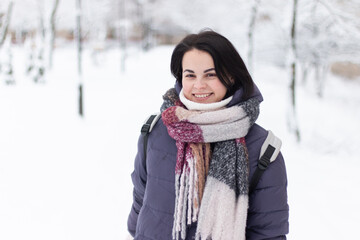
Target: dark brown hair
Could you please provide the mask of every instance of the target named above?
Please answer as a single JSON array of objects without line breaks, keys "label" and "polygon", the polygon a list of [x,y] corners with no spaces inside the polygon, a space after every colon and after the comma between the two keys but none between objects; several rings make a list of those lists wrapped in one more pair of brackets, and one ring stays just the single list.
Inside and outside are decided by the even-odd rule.
[{"label": "dark brown hair", "polygon": [[185,53],[193,49],[204,51],[210,54],[214,62],[216,72],[221,82],[227,89],[226,97],[233,95],[237,89],[243,88],[243,101],[249,98],[253,92],[254,88],[254,83],[241,57],[231,42],[223,36],[211,30],[204,30],[197,34],[191,34],[186,36],[175,48],[172,54],[170,66],[172,75],[176,78],[180,85],[182,85],[182,60]]}]

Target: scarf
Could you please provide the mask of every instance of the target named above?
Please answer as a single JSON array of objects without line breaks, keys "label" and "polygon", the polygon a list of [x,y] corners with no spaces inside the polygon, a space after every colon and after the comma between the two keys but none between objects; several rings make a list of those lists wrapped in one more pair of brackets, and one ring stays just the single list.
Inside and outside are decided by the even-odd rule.
[{"label": "scarf", "polygon": [[[205,110],[194,110],[198,104],[184,99],[182,92],[179,96],[173,87],[163,97],[164,101],[161,108],[162,118],[170,136],[176,141],[177,151],[177,160],[175,170],[175,194],[176,194],[172,235],[174,239],[185,239],[187,226],[197,221],[196,239],[228,240],[233,239],[245,239],[245,233],[248,204],[248,191],[249,185],[248,181],[249,169],[245,137],[259,115],[259,100],[255,97],[230,107],[209,108]],[[225,100],[225,106],[231,100]],[[189,104],[195,105],[195,108],[191,108]]]}]

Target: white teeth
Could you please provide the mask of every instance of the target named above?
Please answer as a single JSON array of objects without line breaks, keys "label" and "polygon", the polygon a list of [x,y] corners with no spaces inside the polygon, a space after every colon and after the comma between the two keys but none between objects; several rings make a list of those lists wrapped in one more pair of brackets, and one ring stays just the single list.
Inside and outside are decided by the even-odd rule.
[{"label": "white teeth", "polygon": [[194,94],[195,97],[200,98],[204,98],[210,96],[210,94],[204,94],[198,95]]}]

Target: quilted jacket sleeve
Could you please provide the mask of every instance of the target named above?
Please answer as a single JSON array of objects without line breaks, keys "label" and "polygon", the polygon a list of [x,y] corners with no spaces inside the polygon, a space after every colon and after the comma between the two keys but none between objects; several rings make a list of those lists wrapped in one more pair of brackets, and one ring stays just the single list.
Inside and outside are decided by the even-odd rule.
[{"label": "quilted jacket sleeve", "polygon": [[[284,160],[282,154],[280,153],[275,161],[270,164],[263,174],[255,190],[249,197],[249,205],[246,235],[246,240],[254,240],[267,239],[276,240],[285,239],[289,229],[288,216],[289,218],[289,209],[287,201],[287,178]],[[251,167],[254,169],[255,166]]]},{"label": "quilted jacket sleeve", "polygon": [[135,235],[138,216],[143,203],[143,199],[145,191],[147,175],[144,157],[143,146],[143,138],[144,137],[140,136],[138,142],[138,151],[135,160],[133,173],[131,175],[132,181],[134,186],[133,191],[133,204],[129,215],[127,224],[129,233],[134,237]]}]

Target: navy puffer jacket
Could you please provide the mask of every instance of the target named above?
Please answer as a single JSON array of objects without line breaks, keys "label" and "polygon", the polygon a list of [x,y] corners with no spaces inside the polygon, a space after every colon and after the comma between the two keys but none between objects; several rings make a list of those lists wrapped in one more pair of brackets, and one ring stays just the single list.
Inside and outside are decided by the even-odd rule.
[{"label": "navy puffer jacket", "polygon": [[[135,240],[172,240],[172,228],[175,203],[175,169],[177,150],[174,139],[169,136],[166,127],[160,119],[154,127],[149,137],[148,142],[146,164],[144,160],[143,143],[143,137],[140,136],[138,143],[138,152],[135,159],[135,168],[131,176],[134,185],[133,196],[133,205],[128,220],[128,230]],[[255,190],[249,197],[249,203],[248,216],[246,230],[246,240],[271,239],[286,239],[285,235],[288,233],[289,224],[288,222],[289,208],[287,202],[287,179],[285,165],[281,152],[275,161],[271,163],[262,176]],[[249,156],[250,175],[249,180],[256,169],[261,147],[267,136],[267,131],[255,123],[245,138]],[[187,230],[187,240],[194,239],[196,228],[196,223],[193,223]],[[228,106],[234,105],[241,100],[241,92],[237,92]],[[258,91],[254,94],[258,94],[262,100],[261,95]]]}]

